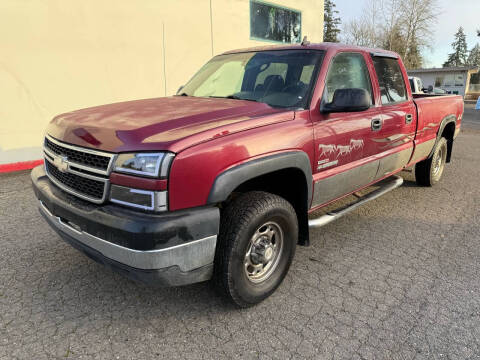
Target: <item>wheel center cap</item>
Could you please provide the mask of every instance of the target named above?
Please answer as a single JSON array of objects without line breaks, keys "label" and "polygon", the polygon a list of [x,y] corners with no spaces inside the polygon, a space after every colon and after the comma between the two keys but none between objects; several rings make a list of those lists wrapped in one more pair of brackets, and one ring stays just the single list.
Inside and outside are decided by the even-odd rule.
[{"label": "wheel center cap", "polygon": [[267,262],[270,261],[273,256],[273,249],[271,247],[267,247],[265,250],[264,257]]}]

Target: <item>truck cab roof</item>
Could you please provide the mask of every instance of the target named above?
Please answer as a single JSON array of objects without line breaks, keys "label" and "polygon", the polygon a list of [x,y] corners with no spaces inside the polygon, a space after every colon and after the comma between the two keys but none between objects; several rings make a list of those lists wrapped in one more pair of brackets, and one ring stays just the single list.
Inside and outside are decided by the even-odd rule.
[{"label": "truck cab roof", "polygon": [[224,52],[219,55],[248,52],[287,50],[321,50],[326,51],[330,50],[337,51],[359,51],[369,53],[373,53],[377,55],[383,55],[388,57],[392,57],[399,58],[398,54],[394,52],[382,49],[377,48],[359,47],[361,46],[350,45],[339,43],[335,43],[326,42],[322,43],[310,43],[306,45],[299,44],[288,44],[261,46],[246,48],[232,50]]}]

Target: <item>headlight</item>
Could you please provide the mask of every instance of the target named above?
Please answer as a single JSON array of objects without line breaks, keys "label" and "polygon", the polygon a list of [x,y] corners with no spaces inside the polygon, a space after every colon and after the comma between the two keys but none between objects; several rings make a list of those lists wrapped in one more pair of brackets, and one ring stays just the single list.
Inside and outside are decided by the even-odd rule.
[{"label": "headlight", "polygon": [[171,161],[174,156],[172,153],[126,153],[118,155],[118,156],[114,166],[114,171],[124,173],[132,174],[141,176],[156,177],[164,178],[168,176],[168,172]]}]

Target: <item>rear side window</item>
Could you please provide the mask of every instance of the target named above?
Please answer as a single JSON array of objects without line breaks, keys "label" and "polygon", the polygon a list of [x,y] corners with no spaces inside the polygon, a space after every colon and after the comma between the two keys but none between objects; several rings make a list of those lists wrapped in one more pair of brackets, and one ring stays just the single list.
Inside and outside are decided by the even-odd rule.
[{"label": "rear side window", "polygon": [[371,83],[368,70],[363,55],[359,53],[340,53],[334,57],[328,70],[323,98],[323,103],[330,103],[333,99],[333,95],[337,89],[352,88],[356,88],[365,89],[373,99]]},{"label": "rear side window", "polygon": [[380,57],[374,56],[373,60],[380,88],[382,104],[390,104],[402,102],[407,100],[407,93],[403,76],[397,59],[392,58]]}]

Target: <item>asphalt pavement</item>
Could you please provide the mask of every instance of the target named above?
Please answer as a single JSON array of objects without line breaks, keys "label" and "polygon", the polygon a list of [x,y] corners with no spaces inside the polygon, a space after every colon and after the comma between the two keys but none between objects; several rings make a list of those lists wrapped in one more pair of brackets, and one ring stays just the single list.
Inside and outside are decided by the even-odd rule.
[{"label": "asphalt pavement", "polygon": [[453,162],[446,167],[443,181],[433,188],[417,187],[411,173],[403,172],[406,184],[323,228],[312,231],[311,247],[299,247],[287,278],[274,295],[256,307],[239,310],[225,302],[205,283],[178,288],[155,289],[132,282],[97,264],[62,241],[40,216],[27,172],[0,175],[0,359],[209,359],[232,358],[261,359],[476,359],[480,356],[480,114],[471,107],[466,109],[463,130],[455,143]]},{"label": "asphalt pavement", "polygon": [[464,114],[464,127],[466,128],[480,130],[480,110],[475,110],[476,102],[470,101],[469,101],[465,103]]}]

